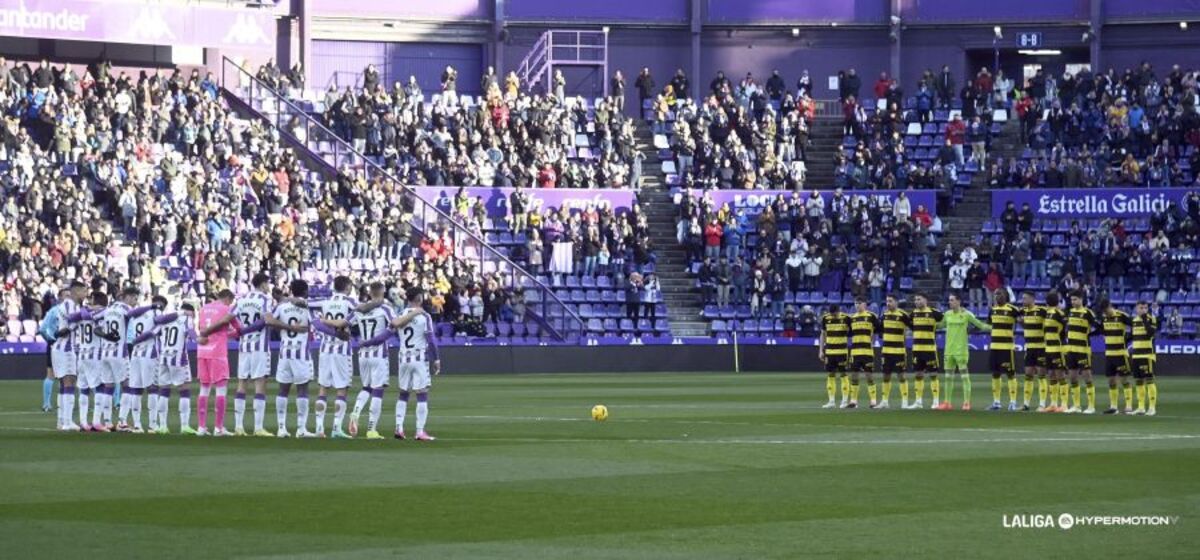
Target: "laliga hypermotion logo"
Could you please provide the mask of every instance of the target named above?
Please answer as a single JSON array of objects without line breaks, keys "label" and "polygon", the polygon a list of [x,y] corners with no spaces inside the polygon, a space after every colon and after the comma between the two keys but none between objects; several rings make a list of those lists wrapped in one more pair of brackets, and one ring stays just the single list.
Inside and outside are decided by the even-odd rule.
[{"label": "laliga hypermotion logo", "polygon": [[1062,513],[1056,516],[1047,514],[1006,514],[1002,516],[1002,524],[1004,528],[1032,529],[1051,528],[1057,528],[1065,531],[1078,527],[1142,527],[1173,526],[1179,523],[1179,516],[1159,515],[1077,515],[1069,513]]}]

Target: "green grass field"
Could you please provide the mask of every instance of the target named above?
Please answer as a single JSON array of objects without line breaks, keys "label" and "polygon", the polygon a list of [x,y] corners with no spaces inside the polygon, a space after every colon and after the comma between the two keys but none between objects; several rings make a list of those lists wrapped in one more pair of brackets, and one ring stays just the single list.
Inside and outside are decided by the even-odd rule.
[{"label": "green grass field", "polygon": [[[896,557],[938,553],[979,557],[1190,557],[1200,543],[1200,378],[1162,378],[1158,418],[974,412],[825,411],[823,377],[791,374],[442,376],[431,400],[430,430],[441,439],[433,443],[190,437],[54,432],[54,415],[38,412],[41,382],[0,382],[0,556],[10,558],[153,558],[259,556],[454,558],[788,558],[806,556]],[[1003,515],[1067,513],[1079,515],[1178,515],[1178,524],[1164,527],[1004,528]],[[977,375],[975,405],[981,408],[991,396],[985,378]],[[591,422],[588,411],[597,402],[610,407],[609,422]],[[384,430],[392,431],[393,391],[384,404]]]}]

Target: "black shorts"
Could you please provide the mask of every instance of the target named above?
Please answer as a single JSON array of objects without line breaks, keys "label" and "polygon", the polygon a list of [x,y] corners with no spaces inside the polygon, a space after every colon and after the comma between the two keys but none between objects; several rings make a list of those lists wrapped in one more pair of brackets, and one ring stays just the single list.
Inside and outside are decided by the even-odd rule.
[{"label": "black shorts", "polygon": [[913,351],[913,371],[916,372],[936,374],[940,372],[941,368],[937,352]]},{"label": "black shorts", "polygon": [[1024,361],[1024,365],[1026,368],[1033,367],[1046,367],[1045,362],[1045,352],[1044,348],[1028,348],[1025,350]]},{"label": "black shorts", "polygon": [[864,356],[860,355],[858,356],[853,356],[851,360],[851,371],[856,372],[869,373],[874,371],[874,356]]},{"label": "black shorts", "polygon": [[1066,369],[1066,363],[1062,352],[1058,350],[1044,350],[1043,361],[1047,370],[1062,370]]},{"label": "black shorts", "polygon": [[1110,377],[1118,376],[1127,376],[1131,374],[1132,370],[1128,356],[1106,356],[1106,375]]},{"label": "black shorts", "polygon": [[825,369],[827,373],[845,373],[847,370],[847,356],[844,354],[832,355],[826,354],[825,359]]},{"label": "black shorts", "polygon": [[52,351],[53,342],[47,342],[46,347],[46,366],[51,369],[53,368]]},{"label": "black shorts", "polygon": [[903,374],[907,368],[907,356],[903,354],[882,354],[882,366],[881,371],[886,374],[898,373]]},{"label": "black shorts", "polygon": [[1015,375],[1015,352],[1011,349],[1006,349],[1002,350],[989,350],[989,366],[991,373],[1009,376]]},{"label": "black shorts", "polygon": [[1065,356],[1066,366],[1067,370],[1080,370],[1091,369],[1091,354],[1087,353],[1068,351]]},{"label": "black shorts", "polygon": [[1134,377],[1137,379],[1153,379],[1155,372],[1155,358],[1139,357],[1134,357],[1132,360],[1132,366]]}]

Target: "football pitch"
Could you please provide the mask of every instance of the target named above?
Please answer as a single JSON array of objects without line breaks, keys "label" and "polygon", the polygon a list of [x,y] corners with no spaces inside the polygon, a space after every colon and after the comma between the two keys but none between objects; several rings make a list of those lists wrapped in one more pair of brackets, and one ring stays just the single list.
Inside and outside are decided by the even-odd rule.
[{"label": "football pitch", "polygon": [[[824,376],[800,374],[680,374],[640,375],[441,376],[431,396],[429,428],[438,442],[312,440],[61,433],[53,431],[54,414],[39,412],[41,381],[0,381],[0,556],[11,558],[215,558],[248,556],[390,558],[790,558],[808,556],[904,557],[935,554],[989,558],[1040,557],[1186,557],[1196,554],[1200,534],[1200,378],[1161,378],[1158,417],[1055,415],[981,411],[991,399],[986,376],[976,375],[975,412],[824,410]],[[1081,516],[1167,516],[1173,524],[1015,528],[1006,525],[1064,513]],[[395,390],[386,395],[381,432],[392,433]],[[609,407],[608,422],[592,422],[589,409],[599,402]],[[267,429],[274,428],[273,400],[268,399]],[[1097,404],[1107,406],[1107,387],[1100,386]]]}]

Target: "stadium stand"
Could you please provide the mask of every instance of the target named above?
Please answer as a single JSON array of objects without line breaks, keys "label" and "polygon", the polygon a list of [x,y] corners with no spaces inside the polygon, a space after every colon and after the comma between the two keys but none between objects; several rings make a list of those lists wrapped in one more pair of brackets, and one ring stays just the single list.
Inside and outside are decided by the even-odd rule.
[{"label": "stadium stand", "polygon": [[[149,293],[165,292],[179,298],[202,296],[226,287],[243,290],[251,270],[272,270],[280,283],[298,276],[314,282],[316,295],[326,293],[332,276],[344,273],[362,281],[399,275],[404,283],[419,283],[433,290],[440,334],[489,334],[506,341],[546,341],[545,325],[563,331],[563,309],[550,309],[549,324],[524,318],[541,294],[530,281],[517,281],[509,268],[465,265],[455,249],[454,225],[414,219],[414,213],[428,213],[408,189],[346,165],[332,175],[310,166],[269,132],[269,121],[240,117],[228,108],[213,77],[143,70],[137,80],[99,64],[80,76],[69,66],[55,67],[43,62],[36,71],[21,65],[4,77],[3,98],[7,116],[3,165],[9,202],[4,212],[2,273],[12,290],[5,290],[5,312],[12,320],[40,318],[58,284],[75,276],[112,284],[126,277]],[[532,253],[548,253],[552,242],[567,239],[581,249],[567,256],[572,274],[539,277],[589,316],[609,317],[608,305],[629,272],[653,272],[653,256],[645,239],[645,224],[594,206],[573,214],[549,207],[530,207],[525,224],[546,224],[545,229],[515,232],[455,200],[459,220],[527,265]],[[647,311],[645,320],[616,321],[607,332],[616,335],[667,330],[665,322]],[[18,341],[35,333],[23,328],[4,327]]]}]

